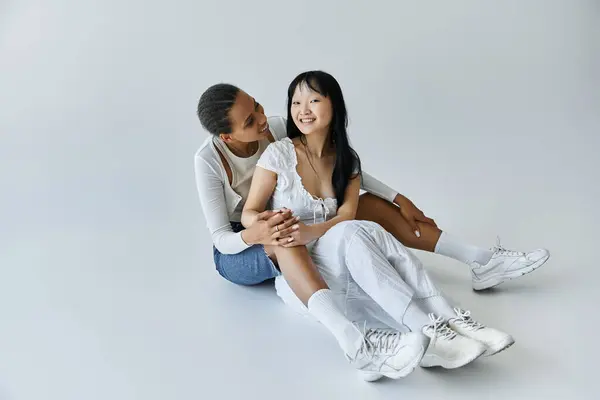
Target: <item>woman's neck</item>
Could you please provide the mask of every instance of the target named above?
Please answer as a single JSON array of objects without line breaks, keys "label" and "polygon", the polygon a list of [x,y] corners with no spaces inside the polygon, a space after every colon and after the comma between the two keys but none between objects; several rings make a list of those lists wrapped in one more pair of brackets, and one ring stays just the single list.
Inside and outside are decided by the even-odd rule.
[{"label": "woman's neck", "polygon": [[325,133],[316,133],[316,132],[309,135],[304,135],[306,146],[309,151],[314,157],[321,158],[329,154],[330,148],[329,134]]},{"label": "woman's neck", "polygon": [[246,158],[251,156],[255,154],[258,149],[258,141],[252,142],[248,142],[233,141],[229,142],[225,142],[225,144],[233,154],[241,158]]}]

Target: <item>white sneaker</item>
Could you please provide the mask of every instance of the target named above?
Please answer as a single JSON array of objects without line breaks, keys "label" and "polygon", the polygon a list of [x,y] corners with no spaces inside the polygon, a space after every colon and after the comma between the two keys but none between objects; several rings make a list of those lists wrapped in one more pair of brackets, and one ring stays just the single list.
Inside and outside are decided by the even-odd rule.
[{"label": "white sneaker", "polygon": [[476,262],[471,263],[472,282],[474,290],[482,290],[491,288],[511,279],[516,278],[531,272],[543,265],[550,257],[548,250],[544,249],[540,249],[527,253],[510,250],[503,248],[500,244],[499,238],[496,246],[491,249],[494,253],[491,259],[485,265],[481,265]]},{"label": "white sneaker", "polygon": [[514,338],[510,335],[493,328],[487,327],[471,318],[470,311],[464,311],[458,308],[453,309],[458,317],[453,318],[448,321],[451,328],[462,335],[478,341],[484,344],[487,348],[483,356],[490,356],[508,348],[515,342]]},{"label": "white sneaker", "polygon": [[433,314],[429,314],[432,324],[423,327],[423,333],[431,339],[428,347],[420,363],[421,367],[435,367],[440,366],[447,369],[459,368],[473,361],[482,355],[486,351],[486,347],[481,343],[468,337],[462,336],[452,330],[446,321],[441,317],[437,317]]},{"label": "white sneaker", "polygon": [[361,376],[364,380],[370,382],[375,381],[385,376],[389,378],[396,379],[406,376],[412,372],[419,363],[425,351],[421,334],[409,332],[404,334],[397,331],[378,329],[369,329],[364,334],[363,344],[354,357],[346,356],[353,366],[358,369]]}]

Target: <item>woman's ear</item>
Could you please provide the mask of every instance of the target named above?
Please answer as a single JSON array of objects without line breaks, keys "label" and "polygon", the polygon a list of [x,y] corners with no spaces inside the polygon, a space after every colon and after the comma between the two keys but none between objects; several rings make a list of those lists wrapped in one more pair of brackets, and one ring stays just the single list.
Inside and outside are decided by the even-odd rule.
[{"label": "woman's ear", "polygon": [[226,134],[222,133],[220,134],[219,135],[220,139],[224,141],[225,142],[231,142],[231,136],[230,134]]}]

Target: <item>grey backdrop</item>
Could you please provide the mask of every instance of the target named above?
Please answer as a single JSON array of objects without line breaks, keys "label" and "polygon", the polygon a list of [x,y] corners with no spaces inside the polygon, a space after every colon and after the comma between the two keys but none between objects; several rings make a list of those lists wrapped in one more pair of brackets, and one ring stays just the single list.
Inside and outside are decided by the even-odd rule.
[{"label": "grey backdrop", "polygon": [[[592,378],[595,374],[598,265],[592,261],[597,246],[600,109],[600,3],[592,0],[468,1],[373,1],[367,2],[254,0],[151,2],[135,0],[76,1],[0,1],[0,400],[246,399],[539,398],[594,398]],[[530,249],[544,245],[553,257],[542,270],[483,295],[471,292],[467,267],[432,255],[419,254],[450,296],[473,311],[480,320],[513,333],[518,343],[508,351],[453,372],[418,370],[404,380],[365,384],[357,379],[326,330],[287,311],[269,286],[238,288],[218,278],[212,263],[210,241],[194,187],[193,154],[205,137],[194,114],[197,98],[208,85],[221,81],[236,83],[263,103],[269,115],[284,114],[286,85],[300,71],[317,68],[332,72],[342,84],[349,108],[351,138],[368,171],[408,196],[445,229],[478,245],[492,246],[498,234],[509,248]]]}]

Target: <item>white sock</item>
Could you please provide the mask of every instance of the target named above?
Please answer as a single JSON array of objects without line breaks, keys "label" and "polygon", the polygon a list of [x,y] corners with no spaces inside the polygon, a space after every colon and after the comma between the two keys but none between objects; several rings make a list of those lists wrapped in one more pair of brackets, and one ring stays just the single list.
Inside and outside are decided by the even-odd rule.
[{"label": "white sock", "polygon": [[309,312],[327,328],[334,336],[343,350],[350,356],[354,357],[363,343],[363,335],[356,326],[345,317],[339,310],[329,289],[321,289],[313,294],[309,299],[307,304]]},{"label": "white sock", "polygon": [[435,253],[446,256],[465,263],[469,264],[476,262],[481,265],[486,265],[494,253],[490,250],[489,250],[465,243],[443,231],[435,247]]},{"label": "white sock", "polygon": [[421,333],[424,326],[428,325],[432,322],[426,313],[422,310],[414,299],[409,303],[409,304],[405,312],[402,323],[407,326],[412,332],[416,332]]},{"label": "white sock", "polygon": [[457,317],[453,307],[449,303],[443,296],[439,295],[435,295],[430,297],[418,300],[419,303],[422,304],[423,308],[428,312],[434,313],[437,316],[441,316],[446,320]]}]

